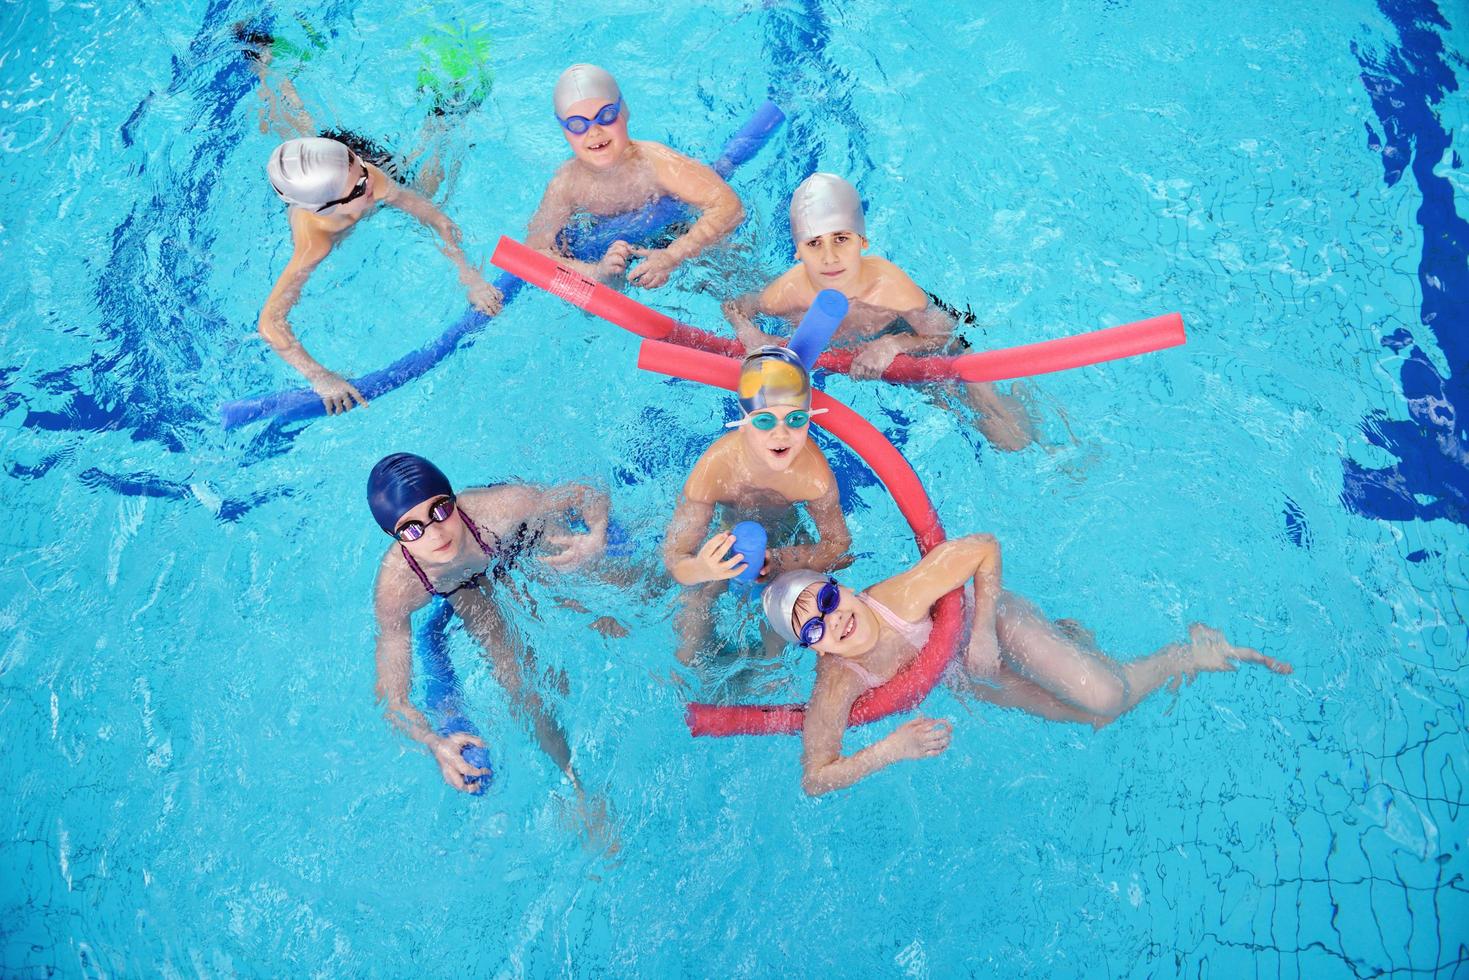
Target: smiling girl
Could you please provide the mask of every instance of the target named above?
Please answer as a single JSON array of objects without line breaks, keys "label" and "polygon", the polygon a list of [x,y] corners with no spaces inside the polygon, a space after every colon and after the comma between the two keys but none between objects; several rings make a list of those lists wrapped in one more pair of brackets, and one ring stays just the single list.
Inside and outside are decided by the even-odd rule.
[{"label": "smiling girl", "polygon": [[916,716],[876,743],[846,756],[841,747],[852,705],[865,692],[889,681],[916,656],[932,629],[931,609],[941,596],[972,583],[974,601],[969,639],[949,678],[961,690],[981,700],[1055,720],[1103,726],[1132,709],[1171,678],[1175,687],[1202,672],[1233,671],[1239,663],[1256,663],[1279,675],[1292,673],[1291,666],[1252,649],[1231,645],[1218,630],[1194,623],[1187,644],[1169,644],[1148,655],[1121,663],[1098,650],[1088,632],[1072,621],[1049,621],[1025,599],[1002,589],[1000,547],[991,535],[973,535],[939,544],[916,565],[861,592],[853,592],[828,575],[798,570],[781,575],[767,587],[761,601],[771,626],[785,641],[817,651],[816,681],[806,711],[803,732],[803,787],[810,796],[844,788],[897,761],[938,756],[950,745],[949,722]]},{"label": "smiling girl", "polygon": [[[380,562],[375,590],[377,693],[393,723],[432,752],[446,782],[457,790],[472,792],[475,779],[487,773],[471,765],[461,754],[466,745],[484,746],[482,739],[464,732],[440,736],[410,700],[413,668],[411,615],[437,598],[447,601],[486,653],[496,677],[509,696],[513,712],[529,723],[543,750],[580,790],[566,737],[526,678],[538,675],[534,656],[509,626],[498,604],[505,598],[497,584],[515,566],[532,560],[560,572],[580,568],[596,560],[605,549],[608,505],[606,496],[578,484],[549,488],[504,484],[455,492],[444,473],[422,456],[397,452],[380,460],[369,474],[367,500],[379,527],[394,539]],[[577,508],[589,530],[583,534],[555,530],[569,507]]]}]

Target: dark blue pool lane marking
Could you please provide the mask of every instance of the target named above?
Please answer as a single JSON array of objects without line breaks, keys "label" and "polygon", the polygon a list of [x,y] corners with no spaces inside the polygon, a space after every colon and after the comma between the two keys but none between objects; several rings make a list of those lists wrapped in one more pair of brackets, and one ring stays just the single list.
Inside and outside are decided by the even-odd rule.
[{"label": "dark blue pool lane marking", "polygon": [[1312,546],[1314,540],[1305,516],[1298,504],[1287,495],[1283,512],[1285,528],[1285,533],[1289,541],[1298,547],[1309,550]]},{"label": "dark blue pool lane marking", "polygon": [[[129,431],[135,441],[157,442],[172,453],[187,453],[181,432],[204,425],[206,417],[198,405],[180,399],[174,375],[201,369],[195,338],[202,332],[229,328],[202,290],[213,235],[200,221],[208,213],[218,174],[237,144],[241,128],[235,106],[253,90],[255,79],[243,57],[219,59],[220,23],[228,23],[229,5],[212,3],[199,30],[189,44],[187,60],[174,56],[168,94],[199,92],[190,126],[215,135],[201,144],[201,153],[179,179],[164,182],[164,192],[137,202],[112,231],[110,255],[94,282],[99,328],[86,361],[49,371],[34,379],[37,392],[57,397],[43,408],[31,408],[32,397],[20,396],[26,427],[55,433]],[[137,126],[158,93],[150,91],[121,127],[123,146],[134,145]],[[199,78],[201,65],[218,65],[207,81]],[[174,364],[154,352],[163,347],[179,359]],[[150,163],[142,157],[135,162],[141,176]],[[158,269],[150,268],[150,254],[157,252]],[[178,225],[169,227],[169,217],[177,216]]]},{"label": "dark blue pool lane marking", "polygon": [[[1355,43],[1351,46],[1382,131],[1381,136],[1367,123],[1367,146],[1382,156],[1384,183],[1393,187],[1410,168],[1424,200],[1416,215],[1424,234],[1419,276],[1422,295],[1421,322],[1432,334],[1448,365],[1448,375],[1442,377],[1408,330],[1398,330],[1381,342],[1390,349],[1407,352],[1400,376],[1410,421],[1396,420],[1379,411],[1364,417],[1360,428],[1370,442],[1397,458],[1395,465],[1372,469],[1350,459],[1345,460],[1342,499],[1348,510],[1364,516],[1397,521],[1442,518],[1469,525],[1469,439],[1455,406],[1469,403],[1469,225],[1456,211],[1451,181],[1433,173],[1452,143],[1434,108],[1460,86],[1447,60],[1439,29],[1449,25],[1432,0],[1379,0],[1378,6],[1398,30],[1401,43],[1377,58]],[[1448,163],[1457,170],[1463,163],[1456,151]]]},{"label": "dark blue pool lane marking", "polygon": [[[237,108],[252,93],[257,80],[227,28],[239,15],[228,2],[211,1],[184,57],[174,56],[169,85],[142,98],[119,131],[124,148],[136,146],[142,121],[161,96],[188,100],[187,127],[210,134],[190,161],[154,195],[136,203],[112,230],[110,254],[95,279],[94,293],[99,327],[85,360],[37,375],[24,392],[13,381],[14,369],[0,367],[0,415],[23,408],[22,427],[66,437],[69,433],[127,432],[135,442],[152,442],[179,460],[192,451],[192,434],[214,424],[200,404],[181,395],[178,374],[201,369],[198,335],[233,329],[204,290],[213,233],[203,219],[213,210],[217,176],[239,145],[245,117]],[[109,473],[92,466],[79,476],[84,485],[124,495],[176,500],[194,499],[187,474],[181,480],[141,473]],[[15,479],[38,479],[72,455],[74,443],[60,442],[37,461],[8,460],[0,471]],[[272,425],[256,432],[247,447],[247,462],[282,454],[289,448],[296,430]],[[278,495],[269,493],[222,499],[217,517],[230,522]],[[58,310],[50,315],[59,331],[77,332]],[[145,155],[128,158],[142,176],[151,164]],[[150,267],[148,256],[157,251],[157,268]]]}]

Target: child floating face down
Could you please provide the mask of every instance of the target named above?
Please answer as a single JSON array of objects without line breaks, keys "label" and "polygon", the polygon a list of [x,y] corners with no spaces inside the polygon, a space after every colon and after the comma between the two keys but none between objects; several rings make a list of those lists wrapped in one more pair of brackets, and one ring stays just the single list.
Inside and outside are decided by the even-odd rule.
[{"label": "child floating face down", "polygon": [[[782,342],[759,329],[753,318],[760,313],[798,323],[822,289],[837,289],[849,300],[849,311],[831,346],[859,348],[850,370],[853,378],[878,379],[899,354],[934,354],[953,343],[955,323],[907,274],[885,258],[864,254],[869,246],[863,209],[857,190],[843,178],[827,173],[814,173],[796,188],[790,203],[790,224],[798,263],[759,291],[725,302],[724,313],[747,348]],[[1020,402],[986,383],[964,383],[965,397],[975,414],[975,424],[996,449],[1019,450],[1034,440],[1031,421]]]},{"label": "child floating face down", "polygon": [[[397,453],[381,459],[369,475],[368,502],[381,529],[395,539],[381,560],[375,589],[377,694],[393,724],[432,751],[446,783],[458,790],[473,792],[475,777],[487,774],[461,757],[466,745],[484,746],[480,738],[464,732],[440,736],[410,700],[413,664],[411,615],[437,597],[447,600],[491,659],[495,676],[510,698],[516,714],[528,721],[543,750],[580,790],[566,737],[526,678],[537,675],[533,654],[512,634],[497,605],[496,578],[518,564],[532,561],[559,571],[583,567],[599,558],[605,548],[608,511],[607,496],[577,484],[548,488],[506,484],[455,492],[444,474],[427,459],[408,453]],[[574,506],[588,531],[572,534],[560,520]]]},{"label": "child floating face down", "polygon": [[1175,687],[1202,672],[1233,671],[1239,663],[1258,663],[1278,674],[1289,674],[1292,667],[1249,648],[1233,646],[1216,630],[1195,623],[1187,644],[1170,644],[1147,656],[1121,663],[1097,649],[1086,631],[1072,621],[1050,622],[1026,600],[1002,588],[1000,547],[991,535],[973,535],[940,544],[912,567],[857,594],[826,574],[801,570],[784,573],[768,585],[761,601],[771,627],[790,643],[814,649],[818,654],[816,679],[803,723],[802,787],[811,796],[846,787],[897,761],[937,756],[949,747],[950,723],[919,715],[877,742],[849,756],[842,753],[843,736],[853,703],[866,691],[888,681],[917,656],[932,628],[931,608],[944,594],[972,582],[974,604],[970,633],[960,661],[963,671],[948,674],[958,688],[981,700],[1055,720],[1103,726],[1131,709],[1171,678]]},{"label": "child floating face down", "polygon": [[[800,359],[786,347],[770,346],[753,351],[742,362],[738,394],[743,417],[729,426],[737,430],[720,438],[699,457],[687,479],[664,539],[664,563],[673,578],[688,589],[678,618],[680,659],[688,664],[708,633],[708,610],[723,583],[744,571],[744,556],[731,552],[735,537],[727,529],[742,520],[752,520],[768,530],[772,544],[795,536],[798,504],[804,504],[820,538],[815,544],[787,544],[767,549],[762,577],[792,568],[834,569],[849,563],[850,537],[842,511],[836,480],[823,453],[810,437],[811,401],[810,377]],[[721,529],[708,536],[715,519]]]},{"label": "child floating face down", "polygon": [[297,338],[288,317],[312,272],[353,227],[383,204],[406,212],[440,236],[442,253],[454,264],[472,305],[488,316],[499,312],[502,297],[464,257],[459,228],[424,196],[396,183],[377,166],[365,160],[343,143],[322,137],[304,137],[287,141],[273,152],[266,168],[271,187],[289,207],[287,214],[293,245],[292,254],[260,312],[258,328],[261,337],[289,364],[298,370],[322,399],[329,415],[367,404],[360,392],[338,372],[329,370],[312,357]]},{"label": "child floating face down", "polygon": [[[526,244],[587,275],[609,282],[626,273],[627,282],[650,289],[664,285],[677,266],[729,234],[743,219],[744,211],[732,188],[709,167],[656,142],[628,138],[629,105],[611,74],[595,65],[578,64],[566,69],[557,81],[553,95],[554,114],[574,155],[554,174],[529,225]],[[663,195],[679,199],[700,213],[689,229],[663,248],[636,247],[626,241],[615,241],[597,262],[580,262],[560,252],[557,239],[576,214],[607,216],[637,211]]]}]

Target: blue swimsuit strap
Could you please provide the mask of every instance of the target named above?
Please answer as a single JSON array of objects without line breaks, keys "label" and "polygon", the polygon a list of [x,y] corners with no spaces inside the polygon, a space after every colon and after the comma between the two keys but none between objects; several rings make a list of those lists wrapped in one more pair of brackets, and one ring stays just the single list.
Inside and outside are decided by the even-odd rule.
[{"label": "blue swimsuit strap", "polygon": [[[475,584],[486,576],[484,572],[478,572],[455,588],[447,592],[440,592],[433,587],[426,575],[407,549],[400,543],[403,555],[427,592],[431,595],[443,598],[447,598],[465,588]],[[497,552],[485,543],[478,528],[466,512],[460,509],[459,514],[484,554],[489,558]]]}]

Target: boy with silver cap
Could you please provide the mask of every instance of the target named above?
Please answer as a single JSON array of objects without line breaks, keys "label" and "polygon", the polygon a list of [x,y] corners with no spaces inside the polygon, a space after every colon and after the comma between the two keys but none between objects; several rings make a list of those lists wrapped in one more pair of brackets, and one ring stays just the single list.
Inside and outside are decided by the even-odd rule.
[{"label": "boy with silver cap", "polygon": [[688,587],[677,622],[681,638],[677,656],[687,664],[708,636],[709,610],[722,590],[718,586],[745,570],[744,555],[731,553],[735,535],[724,529],[705,539],[713,522],[727,528],[749,519],[765,528],[772,542],[798,537],[801,520],[795,505],[804,504],[819,536],[819,542],[768,549],[761,577],[796,568],[834,569],[851,563],[847,553],[851,539],[842,511],[836,481],[825,456],[809,437],[812,412],[810,378],[804,365],[789,348],[768,345],[748,354],[742,364],[737,395],[744,417],[726,426],[738,430],[722,437],[701,455],[690,473],[666,533],[663,558],[671,577]]},{"label": "boy with silver cap", "polygon": [[298,370],[322,399],[329,415],[367,404],[360,392],[343,376],[324,367],[308,353],[295,334],[287,318],[312,272],[340,241],[380,204],[397,207],[437,233],[442,241],[441,250],[456,267],[471,304],[488,316],[499,312],[502,297],[463,256],[460,229],[425,197],[400,185],[341,142],[321,137],[291,139],[275,149],[266,166],[271,187],[289,207],[287,215],[293,242],[293,253],[262,308],[258,324],[260,336],[289,364]]},{"label": "boy with silver cap", "polygon": [[[576,64],[562,72],[553,92],[554,115],[574,155],[554,174],[529,225],[526,244],[589,276],[611,282],[626,271],[631,257],[641,258],[626,279],[637,286],[654,289],[666,283],[673,269],[730,233],[744,218],[744,210],[732,188],[709,167],[656,142],[628,138],[629,109],[612,74],[592,64]],[[699,218],[680,236],[663,248],[642,248],[617,240],[596,263],[580,262],[558,251],[557,236],[576,214],[607,216],[636,211],[663,195],[679,199],[699,212]]]},{"label": "boy with silver cap", "polygon": [[[878,379],[898,354],[937,353],[952,342],[955,323],[900,269],[885,258],[862,254],[869,246],[861,201],[854,186],[837,175],[817,172],[801,183],[791,198],[790,221],[798,263],[761,290],[726,302],[724,312],[747,348],[779,342],[756,327],[752,317],[760,313],[798,322],[822,289],[836,289],[847,297],[851,307],[832,343],[836,346],[860,347],[850,370],[853,378]],[[976,425],[997,449],[1019,450],[1034,440],[1029,417],[1016,399],[999,393],[991,383],[965,384],[967,400],[976,413]]]}]

